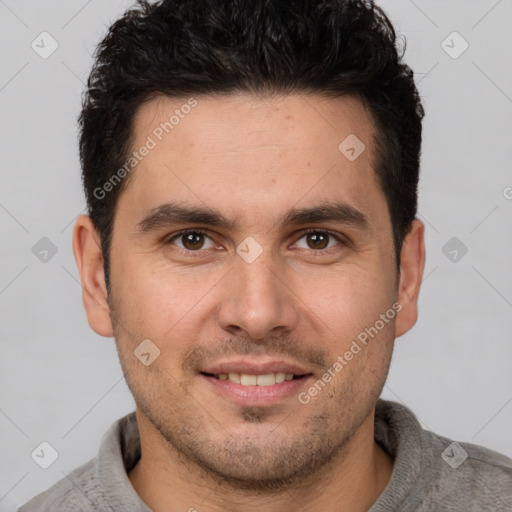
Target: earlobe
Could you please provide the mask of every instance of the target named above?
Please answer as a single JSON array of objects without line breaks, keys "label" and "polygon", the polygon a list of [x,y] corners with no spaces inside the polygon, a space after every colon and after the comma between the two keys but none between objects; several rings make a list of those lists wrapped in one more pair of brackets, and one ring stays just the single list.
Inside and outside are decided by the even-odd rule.
[{"label": "earlobe", "polygon": [[81,280],[82,290],[82,297],[88,319],[89,324],[94,331],[102,336],[109,337],[113,336],[112,322],[110,316],[110,310],[107,299],[108,295],[105,282],[101,244],[98,234],[89,216],[81,215],[75,222],[73,234],[73,250]]},{"label": "earlobe", "polygon": [[411,229],[404,241],[401,252],[400,276],[398,288],[398,301],[402,307],[396,321],[396,338],[404,334],[413,327],[417,319],[417,303],[424,271],[425,259],[424,224],[420,220],[414,219]]}]

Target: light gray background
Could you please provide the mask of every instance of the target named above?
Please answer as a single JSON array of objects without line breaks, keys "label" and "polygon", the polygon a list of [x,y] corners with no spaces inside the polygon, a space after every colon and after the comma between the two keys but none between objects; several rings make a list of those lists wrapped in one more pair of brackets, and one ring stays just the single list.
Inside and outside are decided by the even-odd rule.
[{"label": "light gray background", "polygon": [[[122,377],[113,340],[99,337],[88,326],[81,300],[81,291],[71,247],[72,222],[84,207],[77,150],[76,120],[80,107],[80,95],[91,65],[93,49],[109,25],[132,3],[128,1],[27,1],[0,0],[0,37],[3,61],[0,71],[1,144],[0,235],[1,386],[0,405],[1,454],[0,463],[0,511],[11,511],[95,455],[102,434],[115,420],[133,409],[134,403]],[[511,260],[512,178],[512,67],[510,58],[512,10],[511,0],[446,1],[388,0],[379,3],[387,10],[398,31],[407,37],[406,60],[415,71],[426,111],[420,192],[420,216],[426,223],[427,261],[420,301],[420,319],[412,331],[398,340],[384,397],[406,404],[417,414],[424,427],[454,439],[480,444],[512,456],[511,426],[512,422],[512,285]],[[42,441],[48,441],[60,455],[51,467],[43,471],[29,456]],[[48,31],[60,46],[48,59],[42,59],[30,46],[42,31]],[[455,60],[444,51],[440,44],[455,30],[470,44],[468,50]],[[59,248],[57,254],[44,264],[32,252],[32,247],[45,235]],[[469,251],[454,264],[441,249],[454,236],[466,245]],[[461,44],[451,37],[447,42],[456,51]]]}]

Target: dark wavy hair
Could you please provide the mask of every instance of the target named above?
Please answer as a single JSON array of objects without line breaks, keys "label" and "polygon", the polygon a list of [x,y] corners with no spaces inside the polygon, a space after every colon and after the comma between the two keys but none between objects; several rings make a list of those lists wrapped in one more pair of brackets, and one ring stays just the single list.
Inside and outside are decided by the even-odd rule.
[{"label": "dark wavy hair", "polygon": [[174,97],[227,93],[239,91],[257,94],[310,93],[334,98],[349,94],[358,97],[369,111],[377,133],[375,143],[375,172],[386,199],[392,224],[396,262],[399,268],[401,246],[416,215],[422,127],[424,112],[411,70],[402,60],[406,42],[401,53],[393,26],[383,10],[369,0],[163,0],[154,3],[138,0],[135,6],[114,23],[96,49],[94,64],[84,93],[79,121],[80,135],[79,143],[83,182],[90,217],[100,237],[105,265],[106,282],[109,287],[109,255],[116,203],[128,177],[101,198],[96,193],[129,158],[133,133],[133,118],[139,106],[159,94]]}]

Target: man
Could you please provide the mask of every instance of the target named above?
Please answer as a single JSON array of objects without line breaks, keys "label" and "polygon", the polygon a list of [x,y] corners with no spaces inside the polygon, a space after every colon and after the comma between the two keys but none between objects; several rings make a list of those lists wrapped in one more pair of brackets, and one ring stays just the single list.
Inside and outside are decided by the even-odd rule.
[{"label": "man", "polygon": [[20,509],[24,511],[132,510],[175,511],[428,511],[509,510],[512,505],[512,460],[484,448],[452,441],[422,429],[411,411],[396,403],[379,400],[390,363],[394,340],[414,326],[425,258],[423,223],[415,218],[423,111],[412,73],[397,54],[395,32],[384,12],[369,1],[230,1],[167,0],[153,4],[143,2],[116,22],[98,48],[81,113],[80,153],[89,213],[76,221],[73,241],[89,324],[99,335],[115,338],[125,377],[136,401],[136,412],[118,421],[104,437],[97,457]]}]

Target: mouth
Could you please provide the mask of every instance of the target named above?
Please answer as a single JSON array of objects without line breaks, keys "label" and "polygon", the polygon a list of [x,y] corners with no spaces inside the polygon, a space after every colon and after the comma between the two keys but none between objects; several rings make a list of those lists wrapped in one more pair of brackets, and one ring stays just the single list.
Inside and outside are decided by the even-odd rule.
[{"label": "mouth", "polygon": [[214,393],[217,398],[242,406],[269,406],[281,404],[297,396],[313,377],[313,373],[307,371],[305,367],[291,362],[272,360],[240,359],[219,363],[209,367],[200,369],[198,375],[209,391]]},{"label": "mouth", "polygon": [[223,381],[227,381],[244,386],[270,386],[283,383],[286,381],[290,381],[304,378],[311,374],[306,374],[298,375],[290,373],[280,372],[261,374],[253,374],[233,372],[216,374],[205,372],[201,372],[202,375]]}]

